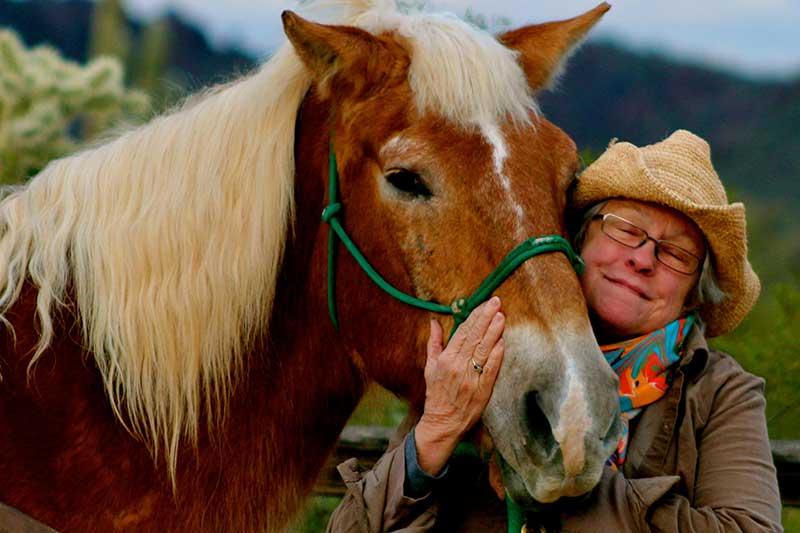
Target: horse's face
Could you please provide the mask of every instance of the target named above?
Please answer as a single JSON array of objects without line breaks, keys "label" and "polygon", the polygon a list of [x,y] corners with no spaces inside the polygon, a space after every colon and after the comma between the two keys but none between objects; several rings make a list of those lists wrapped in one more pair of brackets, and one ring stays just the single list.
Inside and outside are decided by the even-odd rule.
[{"label": "horse's face", "polygon": [[[285,18],[287,33],[303,59],[317,74],[316,92],[332,106],[331,123],[341,179],[341,194],[347,231],[376,269],[398,288],[417,297],[447,303],[471,294],[512,248],[531,236],[565,233],[563,221],[567,188],[579,166],[575,145],[561,130],[532,112],[525,116],[477,111],[462,121],[461,110],[422,104],[413,46],[408,38],[389,33],[376,37],[356,29],[317,26],[290,15]],[[617,439],[617,381],[593,338],[578,280],[568,260],[559,253],[530,258],[497,291],[507,317],[506,356],[484,419],[499,453],[506,487],[513,499],[523,505],[582,494],[594,487]],[[428,325],[425,314],[396,302],[372,284],[349,257],[340,252],[337,289],[342,335],[355,360],[376,380],[421,406],[424,396],[423,372]],[[533,90],[540,88],[558,66],[562,55],[605,11],[599,9],[571,21],[521,29],[502,38],[520,52],[519,78]],[[464,83],[463,73],[458,73],[452,84]],[[480,100],[481,86],[473,89]]]}]

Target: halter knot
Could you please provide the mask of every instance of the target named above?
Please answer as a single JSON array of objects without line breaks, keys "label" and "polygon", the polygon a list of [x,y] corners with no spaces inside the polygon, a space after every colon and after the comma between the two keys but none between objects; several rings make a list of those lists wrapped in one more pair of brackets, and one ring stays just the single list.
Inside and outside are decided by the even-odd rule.
[{"label": "halter knot", "polygon": [[322,213],[321,218],[323,222],[328,223],[342,208],[342,204],[337,202],[329,205],[324,209]]},{"label": "halter knot", "polygon": [[335,295],[335,256],[337,237],[369,278],[383,290],[401,302],[431,312],[453,316],[454,324],[449,336],[453,335],[458,326],[463,323],[474,308],[490,298],[493,292],[522,264],[530,258],[543,253],[560,252],[565,253],[579,275],[583,269],[582,262],[566,239],[558,234],[529,239],[521,243],[508,254],[471,295],[457,299],[449,306],[432,301],[424,300],[401,291],[388,282],[372,267],[344,229],[336,216],[343,206],[338,200],[338,173],[335,153],[331,141],[329,153],[329,205],[323,210],[322,220],[329,224],[327,277],[328,283],[328,309],[334,327],[338,330]]},{"label": "halter knot", "polygon": [[457,324],[464,322],[469,315],[471,310],[467,305],[467,300],[464,298],[460,298],[451,303],[451,310],[455,319]]}]

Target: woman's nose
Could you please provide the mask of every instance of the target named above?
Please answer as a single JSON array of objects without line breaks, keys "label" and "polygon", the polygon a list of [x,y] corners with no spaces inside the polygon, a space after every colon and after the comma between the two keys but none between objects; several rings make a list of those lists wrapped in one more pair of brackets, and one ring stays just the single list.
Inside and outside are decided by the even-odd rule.
[{"label": "woman's nose", "polygon": [[656,261],[656,243],[649,239],[643,244],[636,248],[630,249],[630,253],[628,263],[634,270],[648,272],[654,270]]}]

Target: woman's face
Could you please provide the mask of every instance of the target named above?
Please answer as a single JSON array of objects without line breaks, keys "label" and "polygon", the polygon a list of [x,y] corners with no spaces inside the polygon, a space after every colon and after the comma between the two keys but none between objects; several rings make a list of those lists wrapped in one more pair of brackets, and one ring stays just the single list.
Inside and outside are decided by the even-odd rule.
[{"label": "woman's face", "polygon": [[[602,232],[600,219],[595,219],[587,228],[581,254],[586,266],[581,281],[598,341],[605,342],[635,337],[662,327],[680,316],[688,294],[698,280],[699,270],[690,275],[683,274],[669,268],[656,259],[654,242],[650,239],[638,248],[627,247],[615,241]],[[702,233],[688,217],[670,208],[644,202],[620,199],[607,201],[600,214],[612,213],[629,221],[647,232],[650,237],[662,241],[668,241],[681,247],[700,258],[704,257],[705,247]]]}]

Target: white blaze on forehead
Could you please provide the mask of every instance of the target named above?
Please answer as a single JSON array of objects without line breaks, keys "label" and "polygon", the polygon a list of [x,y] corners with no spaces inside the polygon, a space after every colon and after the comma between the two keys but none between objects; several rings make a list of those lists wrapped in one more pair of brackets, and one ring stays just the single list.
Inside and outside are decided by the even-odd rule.
[{"label": "white blaze on forehead", "polygon": [[498,175],[505,190],[510,190],[510,182],[503,172],[504,163],[508,155],[504,139],[501,131],[497,123],[484,123],[480,125],[481,132],[488,144],[492,147],[494,168],[495,174]]},{"label": "white blaze on forehead", "polygon": [[402,146],[402,137],[398,134],[389,139],[384,145],[381,149],[381,156],[387,151],[391,151],[398,150],[399,147]]},{"label": "white blaze on forehead", "polygon": [[380,152],[381,159],[387,159],[387,157],[390,153],[394,158],[402,158],[410,154],[420,154],[424,147],[422,143],[415,139],[404,136],[400,134],[396,134],[385,143],[381,149]]},{"label": "white blaze on forehead", "polygon": [[524,240],[525,236],[521,234],[524,226],[524,210],[513,194],[510,179],[504,174],[504,163],[508,156],[508,153],[504,137],[499,126],[496,122],[485,122],[480,125],[480,130],[485,140],[492,148],[493,165],[494,171],[502,190],[505,194],[506,198],[497,205],[498,209],[504,206],[510,208],[515,218],[515,235],[518,240]]},{"label": "white blaze on forehead", "polygon": [[560,408],[558,425],[553,430],[553,436],[561,446],[564,470],[567,477],[577,476],[583,471],[585,460],[585,435],[593,422],[589,415],[587,401],[576,366],[571,358],[567,358],[566,373],[568,380],[566,396]]}]

